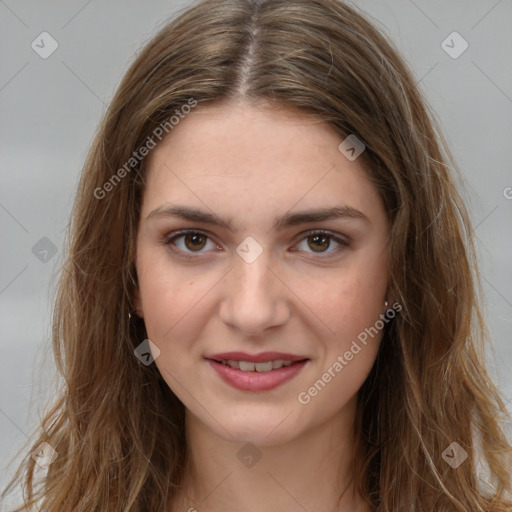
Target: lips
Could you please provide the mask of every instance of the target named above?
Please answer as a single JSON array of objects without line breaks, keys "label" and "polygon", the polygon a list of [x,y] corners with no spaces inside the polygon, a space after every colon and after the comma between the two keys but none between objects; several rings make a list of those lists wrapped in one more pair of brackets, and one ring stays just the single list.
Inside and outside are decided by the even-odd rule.
[{"label": "lips", "polygon": [[206,357],[210,365],[224,382],[238,389],[246,391],[265,391],[273,389],[285,383],[295,376],[307,363],[309,359],[303,356],[277,352],[265,352],[253,355],[242,352],[229,352],[216,354]]},{"label": "lips", "polygon": [[261,373],[270,371],[289,366],[293,364],[292,361],[286,360],[274,360],[263,362],[258,362],[258,363],[246,361],[230,360],[222,360],[221,363],[226,366],[244,371],[248,371],[252,372],[256,371]]},{"label": "lips", "polygon": [[229,360],[242,361],[257,363],[279,360],[294,362],[309,359],[305,356],[295,355],[286,353],[276,352],[264,352],[252,355],[244,352],[228,352],[224,353],[214,354],[205,358],[217,361]]}]

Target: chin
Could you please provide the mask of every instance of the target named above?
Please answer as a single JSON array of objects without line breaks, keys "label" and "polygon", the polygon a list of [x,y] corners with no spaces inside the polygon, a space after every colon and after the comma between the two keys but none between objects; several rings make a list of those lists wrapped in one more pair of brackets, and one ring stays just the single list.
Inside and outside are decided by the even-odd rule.
[{"label": "chin", "polygon": [[219,416],[219,423],[213,422],[208,418],[206,425],[218,436],[227,442],[238,443],[251,443],[259,447],[274,446],[286,443],[292,440],[300,434],[295,428],[291,429],[291,427],[296,427],[285,419],[288,413],[284,414],[280,408],[279,414],[273,413],[266,414],[262,411],[244,412],[235,416],[228,413]]},{"label": "chin", "polygon": [[234,429],[230,429],[231,437],[224,432],[222,437],[227,441],[235,443],[250,443],[259,447],[268,447],[286,444],[294,439],[298,433],[293,433],[288,430],[284,429],[281,431],[272,431],[275,429],[275,425],[271,425],[267,423],[264,425],[237,425]]}]

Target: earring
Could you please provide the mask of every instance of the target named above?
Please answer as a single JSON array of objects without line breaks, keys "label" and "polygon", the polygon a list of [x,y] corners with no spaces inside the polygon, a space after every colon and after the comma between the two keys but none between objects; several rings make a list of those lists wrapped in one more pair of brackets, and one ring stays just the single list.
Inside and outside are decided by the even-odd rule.
[{"label": "earring", "polygon": [[388,306],[388,301],[385,301],[385,308],[387,312]]},{"label": "earring", "polygon": [[132,314],[135,314],[139,309],[138,307],[134,307],[128,314],[130,320],[132,318]]}]

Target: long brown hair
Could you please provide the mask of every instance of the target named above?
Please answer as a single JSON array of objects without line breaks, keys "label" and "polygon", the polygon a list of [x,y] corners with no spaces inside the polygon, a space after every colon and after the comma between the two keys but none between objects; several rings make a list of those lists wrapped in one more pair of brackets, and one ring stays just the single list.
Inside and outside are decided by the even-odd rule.
[{"label": "long brown hair", "polygon": [[[143,319],[128,317],[137,280],[134,267],[135,243],[147,160],[130,161],[134,154],[184,104],[242,100],[253,103],[262,101],[299,110],[329,123],[342,137],[354,133],[367,147],[363,155],[368,174],[383,197],[390,223],[390,293],[404,307],[385,332],[374,367],[359,393],[356,430],[359,434],[353,471],[361,493],[378,512],[433,511],[483,512],[511,510],[510,446],[500,422],[508,414],[485,368],[483,346],[486,337],[479,307],[478,276],[469,219],[452,177],[455,164],[412,75],[392,45],[354,8],[335,0],[208,0],[190,7],[160,31],[140,53],[124,77],[100,127],[83,170],[67,239],[66,259],[60,279],[53,318],[53,351],[62,380],[60,393],[41,422],[30,452],[46,442],[59,454],[36,484],[36,463],[29,452],[4,493],[23,477],[26,510],[34,502],[47,512],[165,510],[181,480],[187,455],[183,407],[153,365],[145,366],[134,355],[134,350],[146,337]],[[443,453],[454,441],[468,453],[468,459],[455,469],[444,460]],[[478,471],[482,463],[486,470],[488,483]]]}]

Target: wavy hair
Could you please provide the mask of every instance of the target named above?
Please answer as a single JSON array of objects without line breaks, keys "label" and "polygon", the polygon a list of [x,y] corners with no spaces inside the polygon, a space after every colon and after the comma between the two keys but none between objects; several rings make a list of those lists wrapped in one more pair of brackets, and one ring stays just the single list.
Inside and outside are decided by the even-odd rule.
[{"label": "wavy hair", "polygon": [[[404,307],[385,332],[375,364],[358,394],[354,474],[360,493],[377,512],[510,512],[512,449],[501,424],[508,412],[486,370],[484,348],[487,336],[481,312],[479,280],[469,218],[455,183],[457,168],[430,109],[417,86],[416,80],[394,47],[357,9],[337,0],[207,0],[191,6],[165,25],[137,56],[121,82],[99,128],[81,175],[66,240],[65,256],[54,305],[52,346],[61,381],[56,399],[50,403],[26,455],[3,495],[19,480],[23,485],[24,511],[35,503],[46,512],[93,511],[164,511],[180,485],[187,456],[183,405],[173,394],[154,365],[143,366],[133,352],[146,336],[143,319],[128,317],[137,280],[134,263],[135,244],[147,163],[144,159],[134,162],[106,195],[98,192],[171,115],[192,98],[200,104],[240,100],[295,109],[330,124],[342,138],[353,133],[367,145],[363,157],[366,171],[382,197],[391,225],[389,245],[390,294]],[[39,478],[34,460],[29,454],[46,442],[59,454]],[[454,440],[470,455],[456,470],[443,461],[442,453]]]}]

